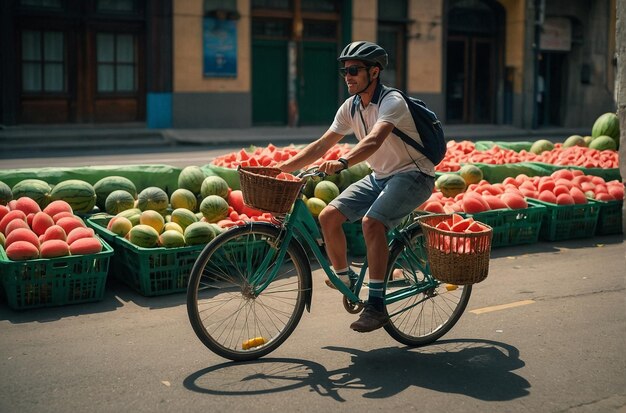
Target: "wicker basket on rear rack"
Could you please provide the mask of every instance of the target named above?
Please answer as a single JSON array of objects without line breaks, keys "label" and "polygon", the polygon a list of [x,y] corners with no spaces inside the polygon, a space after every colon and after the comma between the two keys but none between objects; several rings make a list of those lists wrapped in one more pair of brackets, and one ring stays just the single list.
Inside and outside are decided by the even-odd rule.
[{"label": "wicker basket on rear rack", "polygon": [[268,167],[239,167],[238,170],[244,203],[249,206],[256,209],[277,214],[284,214],[289,212],[298,195],[304,183],[302,179],[292,181],[290,180],[277,179],[276,176],[282,173],[280,169]]},{"label": "wicker basket on rear rack", "polygon": [[449,219],[451,215],[428,215],[418,218],[426,239],[427,251],[432,275],[437,279],[444,282],[459,285],[468,285],[483,281],[488,276],[492,236],[493,230],[488,225],[481,223],[487,230],[467,233],[448,231],[436,228],[439,222]]}]

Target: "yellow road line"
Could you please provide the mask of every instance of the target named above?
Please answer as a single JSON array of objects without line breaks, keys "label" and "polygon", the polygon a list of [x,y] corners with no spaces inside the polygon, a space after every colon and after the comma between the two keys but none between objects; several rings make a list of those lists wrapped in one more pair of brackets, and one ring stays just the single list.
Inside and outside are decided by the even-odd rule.
[{"label": "yellow road line", "polygon": [[534,303],[534,300],[524,300],[500,305],[481,308],[469,311],[471,313],[477,314],[481,314],[496,311],[522,306]]}]

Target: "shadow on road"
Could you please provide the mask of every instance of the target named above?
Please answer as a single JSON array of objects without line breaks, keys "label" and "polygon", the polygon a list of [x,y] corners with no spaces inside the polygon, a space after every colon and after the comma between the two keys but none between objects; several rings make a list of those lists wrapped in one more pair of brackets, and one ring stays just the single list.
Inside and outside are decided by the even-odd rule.
[{"label": "shadow on road", "polygon": [[512,371],[524,366],[517,349],[507,344],[489,340],[457,339],[441,341],[432,346],[415,349],[392,347],[366,351],[342,347],[325,347],[330,351],[343,352],[351,355],[351,365],[330,372],[322,365],[308,360],[279,358],[267,358],[251,362],[237,363],[229,362],[205,368],[190,375],[184,381],[184,386],[191,391],[214,395],[255,395],[282,392],[301,387],[308,387],[322,396],[328,396],[338,401],[345,401],[341,393],[357,390],[365,398],[382,399],[391,397],[413,386],[443,393],[456,393],[487,401],[507,401],[529,395],[530,382]]}]

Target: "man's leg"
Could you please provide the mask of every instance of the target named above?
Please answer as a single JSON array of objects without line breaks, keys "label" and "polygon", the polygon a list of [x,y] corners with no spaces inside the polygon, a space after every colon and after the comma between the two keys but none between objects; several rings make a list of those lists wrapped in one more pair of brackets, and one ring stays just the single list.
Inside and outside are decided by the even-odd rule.
[{"label": "man's leg", "polygon": [[[351,289],[359,276],[349,267],[347,259],[347,244],[345,234],[341,225],[348,219],[335,207],[331,205],[325,208],[319,216],[319,220],[326,246],[326,252],[336,274],[345,285]],[[329,279],[325,279],[326,285],[332,288],[337,288]]]},{"label": "man's leg", "polygon": [[318,217],[325,243],[328,257],[331,263],[335,269],[343,269],[348,267],[347,258],[347,244],[345,234],[341,225],[346,222],[346,218],[335,206],[326,206],[322,211]]},{"label": "man's leg", "polygon": [[367,304],[364,310],[358,320],[351,324],[350,328],[359,332],[367,332],[375,330],[383,326],[388,320],[384,310],[383,292],[384,286],[384,279],[388,258],[388,248],[386,236],[386,227],[381,221],[368,217],[363,217],[363,230],[367,251],[367,256],[369,272],[369,294]]}]

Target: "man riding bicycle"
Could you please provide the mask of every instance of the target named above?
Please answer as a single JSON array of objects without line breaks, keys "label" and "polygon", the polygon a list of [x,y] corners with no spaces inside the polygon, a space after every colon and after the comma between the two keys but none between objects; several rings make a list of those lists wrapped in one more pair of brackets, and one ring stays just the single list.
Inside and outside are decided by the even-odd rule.
[{"label": "man riding bicycle", "polygon": [[383,302],[383,283],[388,261],[387,231],[396,226],[410,213],[431,195],[434,185],[434,165],[428,158],[393,134],[394,127],[402,131],[421,144],[420,138],[405,100],[398,92],[391,91],[381,100],[382,85],[380,81],[380,73],[387,67],[388,57],[386,51],[375,43],[364,41],[348,43],[337,60],[343,65],[339,70],[345,80],[350,96],[340,107],[330,128],[318,139],[310,144],[293,157],[277,166],[284,172],[291,172],[303,168],[321,157],[347,135],[353,133],[359,141],[344,158],[332,161],[324,161],[318,169],[330,175],[366,160],[373,172],[347,188],[320,213],[319,220],[326,245],[326,251],[336,273],[346,285],[352,287],[357,277],[348,264],[346,239],[342,226],[343,222],[361,220],[366,247],[369,270],[369,295],[365,307],[358,320],[351,324],[350,328],[359,332],[368,332],[380,328],[388,321]]}]

